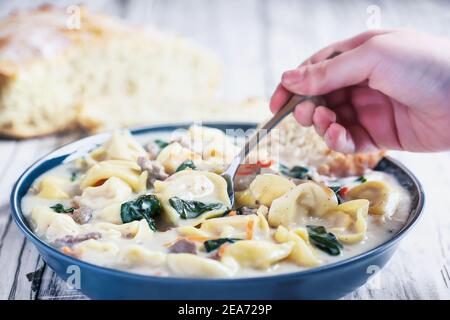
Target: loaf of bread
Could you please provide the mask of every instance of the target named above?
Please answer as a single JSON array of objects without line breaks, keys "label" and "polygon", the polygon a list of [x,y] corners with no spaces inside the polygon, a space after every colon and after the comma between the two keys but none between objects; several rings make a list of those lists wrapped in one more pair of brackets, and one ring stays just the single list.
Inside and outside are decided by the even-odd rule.
[{"label": "loaf of bread", "polygon": [[[0,134],[20,138],[31,137],[55,132],[78,125],[78,119],[86,119],[87,109],[98,101],[114,105],[111,109],[105,108],[104,113],[118,112],[122,115],[146,105],[156,117],[165,102],[174,106],[182,101],[206,100],[214,95],[221,79],[221,64],[217,57],[205,49],[185,39],[128,26],[110,17],[91,13],[81,7],[78,24],[72,21],[77,18],[67,13],[65,9],[46,6],[30,11],[14,13],[0,22]],[[120,97],[121,108],[116,109],[115,97]]]}]

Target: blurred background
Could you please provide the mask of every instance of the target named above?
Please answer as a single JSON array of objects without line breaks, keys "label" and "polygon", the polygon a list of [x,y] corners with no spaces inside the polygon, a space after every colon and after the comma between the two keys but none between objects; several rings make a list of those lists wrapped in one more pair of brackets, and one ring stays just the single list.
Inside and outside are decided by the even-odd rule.
[{"label": "blurred background", "polygon": [[[223,60],[225,74],[219,94],[224,99],[242,99],[248,96],[258,96],[268,99],[273,91],[283,71],[294,67],[320,48],[330,43],[370,29],[383,28],[406,28],[446,37],[450,37],[450,0],[421,1],[417,0],[387,1],[365,0],[317,1],[283,0],[124,0],[56,1],[0,0],[0,18],[14,11],[33,8],[46,2],[63,7],[84,3],[90,10],[120,17],[132,24],[147,26],[151,25],[160,30],[185,36],[211,49]],[[348,299],[449,299],[450,207],[450,153],[418,154],[394,152],[393,155],[407,165],[423,183],[427,197],[426,213],[414,231],[408,235],[388,266],[375,276],[373,281],[346,297]],[[24,141],[0,140],[0,240],[0,299],[50,299],[85,298],[77,292],[68,289],[45,264],[31,244],[26,241],[11,221],[8,198],[11,187],[21,172],[39,157],[60,145],[77,138],[77,133],[66,133]],[[38,270],[42,276],[37,283],[31,283],[25,275]]]},{"label": "blurred background", "polygon": [[225,67],[225,76],[220,94],[226,99],[241,99],[250,95],[269,97],[276,85],[283,71],[294,67],[320,48],[333,42],[373,28],[407,28],[443,36],[450,35],[450,0],[403,0],[399,1],[335,0],[302,1],[298,0],[101,0],[82,1],[58,0],[51,1],[29,0],[1,0],[0,17],[18,9],[33,8],[42,3],[49,3],[64,7],[75,4],[83,4],[93,11],[114,15],[138,25],[151,25],[161,30],[186,36],[215,51],[223,60]]}]

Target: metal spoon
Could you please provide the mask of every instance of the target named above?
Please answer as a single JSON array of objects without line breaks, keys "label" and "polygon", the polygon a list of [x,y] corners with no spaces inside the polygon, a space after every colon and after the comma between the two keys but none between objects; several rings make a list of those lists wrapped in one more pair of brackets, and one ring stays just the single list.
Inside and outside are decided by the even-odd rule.
[{"label": "metal spoon", "polygon": [[282,120],[293,111],[298,104],[307,100],[311,101],[316,105],[322,102],[322,98],[318,96],[309,96],[293,95],[287,103],[268,121],[262,126],[258,128],[252,137],[248,140],[240,151],[233,159],[227,169],[220,175],[227,181],[227,190],[232,206],[234,205],[234,179],[239,167],[244,161],[248,155],[269,132]]}]

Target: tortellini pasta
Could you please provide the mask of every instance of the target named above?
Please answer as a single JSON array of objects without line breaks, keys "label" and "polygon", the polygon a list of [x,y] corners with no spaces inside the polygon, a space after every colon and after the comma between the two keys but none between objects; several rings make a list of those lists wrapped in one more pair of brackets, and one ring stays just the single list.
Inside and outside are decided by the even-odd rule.
[{"label": "tortellini pasta", "polygon": [[335,208],[337,204],[332,190],[331,193],[322,186],[314,182],[305,182],[292,189],[282,196],[273,201],[269,211],[268,221],[270,225],[276,227],[280,225],[286,226],[304,225],[309,216],[320,217],[324,216],[326,213]]},{"label": "tortellini pasta", "polygon": [[338,238],[341,242],[351,244],[356,243],[364,239],[367,228],[367,224],[369,205],[369,201],[365,199],[359,199],[346,202],[339,205],[329,214],[334,226],[334,227],[329,230],[336,234]]},{"label": "tortellini pasta", "polygon": [[196,227],[189,225],[185,225],[187,226],[181,226],[176,229],[179,235],[185,237],[191,238],[194,237],[202,239],[207,239],[211,237],[211,234],[208,233]]},{"label": "tortellini pasta", "polygon": [[258,215],[239,215],[228,217],[209,219],[203,222],[199,230],[207,234],[216,236],[220,238],[226,238],[255,239],[268,239],[270,236],[270,228],[266,219],[260,212]]},{"label": "tortellini pasta", "polygon": [[38,189],[38,196],[43,198],[50,199],[69,199],[69,195],[66,190],[68,183],[68,181],[62,178],[54,176],[46,176],[39,182]]},{"label": "tortellini pasta", "polygon": [[173,142],[162,150],[157,159],[165,168],[166,172],[170,173],[174,173],[179,166],[186,160],[192,160],[199,169],[217,173],[222,173],[225,167],[237,152],[237,148],[220,130],[212,128],[207,128],[195,125],[190,127],[187,131],[178,132],[173,138]]},{"label": "tortellini pasta", "polygon": [[114,266],[120,251],[120,246],[110,241],[106,242],[90,239],[75,245],[73,249],[73,254],[78,257],[88,262],[95,263],[100,263],[105,266]]},{"label": "tortellini pasta", "polygon": [[182,253],[178,254],[167,254],[167,264],[169,269],[173,275],[181,277],[208,278],[215,278],[219,277],[226,278],[231,277],[236,271],[226,265],[214,260],[186,253]]},{"label": "tortellini pasta", "polygon": [[350,189],[346,196],[348,200],[361,199],[366,199],[370,201],[369,209],[369,213],[375,215],[385,215],[389,217],[394,213],[399,203],[399,193],[391,188],[385,183],[380,181],[368,181]]},{"label": "tortellini pasta", "polygon": [[119,265],[120,264],[126,267],[133,266],[150,268],[159,267],[165,264],[167,255],[161,252],[157,252],[148,250],[139,245],[130,245],[120,250],[118,254],[117,260]]},{"label": "tortellini pasta", "polygon": [[115,224],[122,224],[123,222],[121,218],[121,208],[122,204],[119,202],[115,203],[112,203],[97,211],[94,218],[95,221],[107,222]]},{"label": "tortellini pasta", "polygon": [[148,173],[147,171],[141,171],[141,168],[135,162],[126,160],[107,160],[98,163],[89,168],[85,175],[80,182],[80,187],[83,189],[100,184],[112,177],[115,177],[120,179],[127,183],[135,192],[140,192],[146,189]]},{"label": "tortellini pasta", "polygon": [[310,243],[309,238],[307,231],[303,228],[298,228],[292,231],[287,230],[286,228],[280,225],[274,235],[275,240],[281,243],[292,242],[294,243],[290,254],[288,258],[296,263],[297,265],[305,267],[312,267],[320,265],[321,261],[315,252],[315,250]]},{"label": "tortellini pasta", "polygon": [[40,236],[44,236],[50,241],[68,235],[72,236],[76,235],[80,233],[81,228],[70,216],[62,214],[57,213],[51,209],[47,207],[43,206],[37,206],[32,209],[31,216],[32,221],[35,226],[34,231]]},{"label": "tortellini pasta", "polygon": [[118,225],[106,222],[100,222],[93,225],[95,229],[103,233],[109,232],[111,237],[124,237],[130,239],[136,236],[142,226],[141,221],[134,221]]},{"label": "tortellini pasta", "polygon": [[287,257],[291,252],[295,242],[288,242],[280,244],[275,244],[269,241],[247,240],[242,241],[237,241],[234,243],[226,246],[223,253],[222,259],[226,259],[230,257],[236,260],[241,267],[246,267],[258,269],[267,269],[273,264]]},{"label": "tortellini pasta", "polygon": [[295,187],[294,183],[286,178],[279,175],[271,174],[262,174],[257,176],[251,183],[247,190],[240,192],[236,192],[236,201],[238,205],[243,206],[259,207],[260,205],[269,206],[271,205],[273,200],[282,196]]},{"label": "tortellini pasta", "polygon": [[100,209],[112,204],[113,203],[121,203],[127,200],[132,194],[132,190],[130,186],[122,180],[113,176],[108,179],[101,185],[96,187],[88,187],[83,190],[82,194],[77,201],[81,204],[80,205],[89,207],[95,209]]},{"label": "tortellini pasta", "polygon": [[202,155],[205,164],[211,167],[213,171],[220,173],[225,165],[229,163],[237,152],[237,147],[219,130],[214,128],[210,128],[193,125],[189,129],[189,137],[191,140],[192,148]]},{"label": "tortellini pasta", "polygon": [[163,165],[166,172],[172,175],[182,163],[187,160],[191,160],[195,163],[199,163],[201,160],[201,156],[197,154],[189,149],[176,142],[173,142],[164,148],[159,154],[156,160]]},{"label": "tortellini pasta", "polygon": [[143,147],[136,141],[135,141],[131,135],[128,131],[115,131],[110,139],[103,145],[97,149],[90,153],[90,157],[96,161],[111,160],[121,160],[136,161],[139,156],[146,156],[147,154]]},{"label": "tortellini pasta", "polygon": [[154,232],[155,231],[151,230],[146,220],[144,219],[143,219],[139,221],[139,225],[136,232],[132,238],[132,239],[137,241],[138,242],[142,242],[150,240],[153,238]]},{"label": "tortellini pasta", "polygon": [[[163,217],[166,222],[176,225],[190,224],[194,225],[199,223],[205,219],[218,216],[224,213],[231,206],[227,191],[227,185],[225,180],[221,177],[213,173],[193,170],[184,170],[174,174],[164,181],[155,181],[155,191],[161,202],[163,210]],[[175,197],[189,201],[199,201],[206,204],[223,204],[217,209],[205,212],[194,219],[182,219],[179,212],[171,205],[170,200]]]},{"label": "tortellini pasta", "polygon": [[[102,266],[151,275],[193,278],[224,278],[254,276],[298,271],[319,266],[359,253],[388,239],[391,230],[398,227],[398,216],[393,219],[384,219],[396,213],[405,203],[399,204],[400,187],[391,184],[391,178],[377,180],[379,173],[365,179],[353,177],[339,178],[321,176],[311,168],[287,166],[272,159],[242,168],[235,182],[235,201],[232,207],[227,190],[227,182],[219,175],[235,156],[238,150],[232,141],[219,129],[192,126],[170,139],[153,139],[143,148],[128,131],[117,131],[102,145],[85,156],[63,164],[37,180],[22,201],[22,208],[36,234],[52,246],[66,254]],[[301,179],[307,174],[308,180]]]}]

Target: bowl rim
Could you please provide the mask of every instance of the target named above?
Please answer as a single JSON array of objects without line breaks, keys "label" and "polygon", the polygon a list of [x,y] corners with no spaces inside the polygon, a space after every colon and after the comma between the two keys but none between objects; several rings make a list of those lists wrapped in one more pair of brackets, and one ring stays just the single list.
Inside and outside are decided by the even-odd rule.
[{"label": "bowl rim", "polygon": [[[52,159],[52,156],[75,144],[83,145],[87,144],[98,145],[97,140],[110,136],[110,132],[104,132],[85,137],[65,144],[55,149],[41,157],[27,168],[19,177],[13,186],[10,196],[10,208],[13,219],[23,234],[36,245],[40,255],[42,250],[71,265],[76,265],[81,268],[94,269],[109,275],[143,281],[148,281],[164,283],[182,283],[186,284],[193,283],[221,284],[266,282],[279,281],[303,277],[328,272],[365,260],[377,255],[393,246],[407,234],[423,214],[425,201],[425,195],[422,185],[414,174],[400,162],[388,156],[383,157],[402,170],[412,181],[418,192],[418,202],[416,207],[410,209],[409,217],[405,224],[392,238],[369,250],[351,257],[320,266],[295,272],[283,273],[273,275],[250,277],[222,278],[186,278],[169,276],[165,277],[141,274],[97,265],[66,255],[39,238],[29,227],[22,211],[21,204],[22,197],[19,196],[19,190],[27,177],[43,164]],[[173,130],[179,128],[186,128],[194,122],[161,124],[129,128],[132,135],[139,135],[157,132]],[[206,121],[201,124],[212,127],[229,126],[255,128],[258,123],[250,122],[226,121]],[[48,169],[39,173],[38,177],[49,170]]]}]

